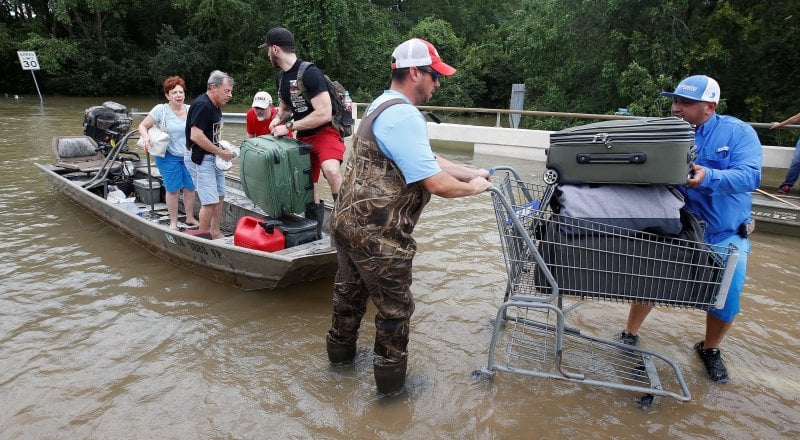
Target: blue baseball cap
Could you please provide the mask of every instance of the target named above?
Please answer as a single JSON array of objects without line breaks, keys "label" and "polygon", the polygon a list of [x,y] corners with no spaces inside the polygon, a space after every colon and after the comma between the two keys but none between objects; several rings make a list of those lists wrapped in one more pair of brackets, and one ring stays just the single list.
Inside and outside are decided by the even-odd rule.
[{"label": "blue baseball cap", "polygon": [[719,103],[720,89],[717,81],[712,78],[705,75],[695,75],[687,78],[679,83],[674,92],[662,92],[658,95],[666,97],[673,98],[677,96],[696,101]]}]

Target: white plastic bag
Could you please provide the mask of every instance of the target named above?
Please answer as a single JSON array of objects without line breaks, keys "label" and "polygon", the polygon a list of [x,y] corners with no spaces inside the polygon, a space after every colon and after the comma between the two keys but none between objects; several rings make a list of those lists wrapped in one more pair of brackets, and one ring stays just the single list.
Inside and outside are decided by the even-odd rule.
[{"label": "white plastic bag", "polygon": [[[232,166],[232,161],[227,161],[218,156],[217,156],[215,160],[215,167],[221,171],[228,171]],[[220,148],[229,151],[233,151],[233,158],[238,157],[240,150],[225,140],[221,140],[219,143]]]},{"label": "white plastic bag", "polygon": [[127,197],[123,191],[117,189],[108,193],[107,200],[112,203],[116,204],[127,203],[135,201],[135,197]]}]

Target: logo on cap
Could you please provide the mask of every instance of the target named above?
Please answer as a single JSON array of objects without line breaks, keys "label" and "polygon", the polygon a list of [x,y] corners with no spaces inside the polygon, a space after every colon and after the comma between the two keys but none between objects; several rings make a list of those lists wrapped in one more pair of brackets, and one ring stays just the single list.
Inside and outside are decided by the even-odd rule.
[{"label": "logo on cap", "polygon": [[251,107],[253,107],[265,109],[269,107],[272,103],[272,99],[268,92],[260,91],[254,97]]},{"label": "logo on cap", "polygon": [[719,103],[720,90],[717,81],[712,78],[705,75],[694,75],[683,80],[679,83],[674,92],[663,92],[658,95],[671,98],[680,97],[696,101]]}]

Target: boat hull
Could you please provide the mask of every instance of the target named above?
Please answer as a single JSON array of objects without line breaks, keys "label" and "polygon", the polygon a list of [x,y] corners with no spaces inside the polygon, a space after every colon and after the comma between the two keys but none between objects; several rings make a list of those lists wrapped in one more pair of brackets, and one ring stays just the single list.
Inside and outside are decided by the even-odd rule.
[{"label": "boat hull", "polygon": [[[299,282],[331,277],[336,271],[337,266],[335,250],[327,238],[277,252],[271,253],[234,246],[231,239],[209,240],[172,230],[147,218],[148,210],[136,211],[124,208],[119,204],[114,204],[59,174],[57,167],[36,164],[46,175],[58,191],[86,211],[157,256],[175,265],[217,282],[246,290],[271,289]],[[225,214],[228,218],[239,208],[225,203]]]},{"label": "boat hull", "polygon": [[756,222],[756,231],[760,231],[795,236],[800,236],[800,208],[789,205],[781,200],[800,206],[800,198],[783,196],[772,198],[758,192],[752,193],[753,201],[751,215]]}]

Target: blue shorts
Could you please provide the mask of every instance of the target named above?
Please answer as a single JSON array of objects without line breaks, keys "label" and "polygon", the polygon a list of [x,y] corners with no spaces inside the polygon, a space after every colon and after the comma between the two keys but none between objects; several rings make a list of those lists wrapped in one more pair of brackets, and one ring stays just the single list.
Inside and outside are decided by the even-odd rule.
[{"label": "blue shorts", "polygon": [[708,314],[724,322],[732,322],[735,316],[740,310],[740,296],[743,289],[746,277],[746,269],[748,257],[751,250],[749,239],[734,235],[725,240],[715,244],[718,246],[728,246],[730,243],[737,247],[739,252],[737,264],[735,270],[727,296],[725,304],[722,309],[709,309]]},{"label": "blue shorts", "polygon": [[195,190],[195,186],[184,161],[184,156],[177,156],[167,152],[163,158],[155,155],[155,161],[161,175],[166,192],[176,192],[182,189],[193,191]]},{"label": "blue shorts", "polygon": [[191,177],[195,184],[197,193],[202,205],[206,205],[215,204],[220,202],[220,197],[225,197],[225,177],[224,172],[217,169],[215,165],[215,156],[210,154],[204,156],[202,164],[198,165],[194,163],[189,155],[185,156],[185,162]]}]

